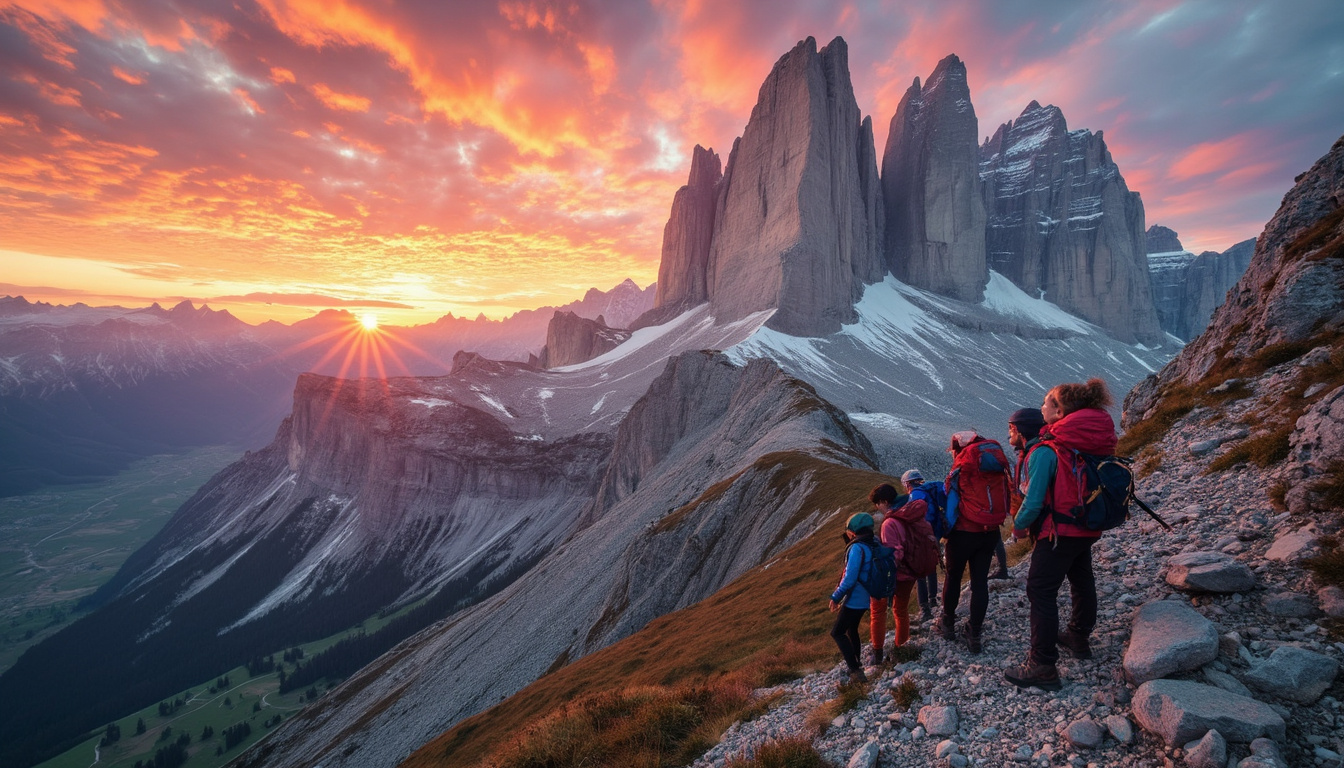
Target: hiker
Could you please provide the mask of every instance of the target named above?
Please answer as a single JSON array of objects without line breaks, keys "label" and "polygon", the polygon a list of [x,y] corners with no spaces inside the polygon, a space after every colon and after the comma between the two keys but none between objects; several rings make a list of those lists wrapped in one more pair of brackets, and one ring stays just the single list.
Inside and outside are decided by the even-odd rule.
[{"label": "hiker", "polygon": [[[921,504],[924,516],[936,536],[940,530],[940,524],[937,517],[941,512],[936,498],[943,497],[945,506],[945,497],[942,482],[926,484],[919,469],[911,468],[902,474],[901,480],[909,496],[909,504]],[[916,580],[918,601],[921,608],[921,621],[929,621],[933,619],[933,609],[937,604],[938,580],[936,569],[927,576]],[[938,559],[941,563],[941,552]]]},{"label": "hiker", "polygon": [[988,605],[988,574],[996,547],[1002,543],[999,529],[1009,510],[1010,489],[1009,464],[998,443],[970,430],[952,435],[949,451],[954,455],[952,468],[945,483],[948,495],[949,516],[954,518],[952,529],[947,535],[945,580],[943,587],[943,604],[939,630],[944,640],[956,640],[955,615],[958,604],[962,574],[969,565],[971,598],[970,615],[965,630],[965,640],[968,650],[973,653],[981,652],[981,632]]},{"label": "hiker", "polygon": [[[1015,535],[1021,538],[1030,535],[1034,543],[1026,586],[1030,619],[1030,648],[1026,663],[1006,670],[1005,678],[1016,686],[1060,690],[1061,683],[1056,666],[1059,645],[1081,660],[1091,658],[1089,636],[1095,625],[1098,601],[1090,551],[1101,534],[1067,522],[1065,515],[1081,502],[1078,482],[1057,482],[1058,478],[1074,478],[1076,452],[1099,455],[1113,455],[1117,442],[1113,419],[1105,409],[1114,402],[1104,381],[1095,377],[1084,384],[1069,383],[1056,386],[1045,395],[1041,411],[1045,425],[1037,440],[1025,441],[1025,476],[1022,481],[1024,499],[1014,518]],[[1071,611],[1067,628],[1061,633],[1056,597],[1064,579],[1070,581]],[[1024,423],[1016,426],[1025,438]]]},{"label": "hiker", "polygon": [[[1010,516],[1015,516],[1022,503],[1025,484],[1025,467],[1027,453],[1037,441],[1041,430],[1045,423],[1040,410],[1035,408],[1021,408],[1011,413],[1008,422],[1009,445],[1014,449],[1017,459],[1015,463],[1012,479]],[[1013,535],[1009,540],[1016,541],[1017,537]]]},{"label": "hiker", "polygon": [[864,613],[870,607],[870,597],[861,580],[867,569],[872,568],[873,547],[869,546],[874,541],[874,520],[870,514],[861,512],[850,516],[844,535],[846,542],[846,563],[840,583],[830,597],[829,610],[837,615],[830,634],[836,643],[848,668],[851,681],[868,682],[859,658],[860,642],[858,628]]},{"label": "hiker", "polygon": [[[923,571],[936,570],[937,558],[937,544],[930,526],[925,517],[926,504],[922,500],[910,499],[896,509],[892,509],[892,504],[900,500],[897,490],[889,484],[881,484],[869,493],[869,500],[884,517],[879,529],[879,538],[883,546],[891,548],[896,565],[896,588],[891,600],[895,631],[894,647],[898,647],[909,641],[909,601],[913,587]],[[875,664],[882,664],[886,629],[887,600],[873,597],[870,604],[871,639],[873,644]]]}]

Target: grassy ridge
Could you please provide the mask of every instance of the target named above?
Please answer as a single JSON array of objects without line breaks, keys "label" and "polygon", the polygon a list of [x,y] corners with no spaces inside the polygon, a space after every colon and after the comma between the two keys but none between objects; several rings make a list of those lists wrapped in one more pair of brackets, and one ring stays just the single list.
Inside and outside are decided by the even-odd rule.
[{"label": "grassy ridge", "polygon": [[871,471],[851,469],[798,453],[776,454],[766,458],[783,465],[789,478],[810,472],[817,482],[805,501],[804,510],[837,509],[820,529],[764,566],[752,570],[702,602],[657,619],[629,638],[553,671],[495,707],[462,722],[410,756],[403,765],[413,768],[471,765],[491,757],[503,758],[520,747],[519,735],[545,726],[547,716],[586,696],[616,695],[644,687],[711,686],[734,680],[788,679],[789,669],[834,662],[838,656],[828,633],[832,618],[825,605],[840,571],[842,556],[841,533],[848,515],[871,508],[865,497],[872,486],[891,479]]}]

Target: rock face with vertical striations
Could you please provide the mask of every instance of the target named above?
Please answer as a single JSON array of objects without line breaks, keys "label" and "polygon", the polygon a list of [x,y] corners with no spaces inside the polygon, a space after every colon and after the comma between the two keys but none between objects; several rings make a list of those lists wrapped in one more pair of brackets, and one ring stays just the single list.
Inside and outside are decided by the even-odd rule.
[{"label": "rock face with vertical striations", "polygon": [[714,226],[714,217],[718,194],[723,175],[719,155],[696,144],[693,151],[688,183],[677,191],[664,233],[655,308],[672,308],[675,312],[708,301],[707,268]]},{"label": "rock face with vertical striations", "polygon": [[965,65],[953,54],[940,61],[922,89],[918,77],[908,89],[892,119],[882,161],[882,178],[886,231],[884,254],[886,267],[902,282],[968,302],[980,302],[988,279],[985,237],[986,213],[978,183],[978,124],[970,98]]},{"label": "rock face with vertical striations", "polygon": [[729,322],[762,310],[775,310],[768,323],[774,330],[805,337],[830,333],[856,318],[853,303],[861,296],[863,284],[879,281],[883,274],[880,250],[882,226],[881,195],[870,119],[861,116],[849,77],[847,44],[838,37],[819,51],[810,36],[779,60],[763,84],[748,124],[729,156],[716,212],[706,283],[713,313],[718,322]]},{"label": "rock face with vertical striations", "polygon": [[1147,232],[1147,257],[1155,304],[1162,330],[1187,342],[1203,332],[1215,310],[1246,269],[1254,252],[1255,240],[1251,239],[1238,243],[1222,253],[1207,250],[1197,256],[1183,248],[1175,231],[1154,224]]},{"label": "rock face with vertical striations", "polygon": [[981,148],[980,172],[988,224],[986,235],[989,267],[1007,276],[1030,294],[1044,291],[1044,298],[1103,328],[1122,341],[1158,344],[1164,339],[1154,306],[1146,258],[1144,210],[1138,194],[1129,191],[1099,132],[1069,130],[1060,109],[1032,101],[1016,120],[1003,124]]},{"label": "rock face with vertical striations", "polygon": [[608,327],[600,314],[596,320],[580,317],[573,312],[556,311],[548,327],[547,342],[538,360],[540,367],[553,368],[584,362],[599,356],[619,345],[630,337],[630,331]]}]

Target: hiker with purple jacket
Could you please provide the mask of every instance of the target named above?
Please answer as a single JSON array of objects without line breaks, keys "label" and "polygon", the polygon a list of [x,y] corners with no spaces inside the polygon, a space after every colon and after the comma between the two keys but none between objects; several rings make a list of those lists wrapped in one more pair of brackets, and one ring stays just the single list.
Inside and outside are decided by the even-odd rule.
[{"label": "hiker with purple jacket", "polygon": [[[924,542],[926,548],[933,547],[935,554],[930,556],[936,559],[936,544],[929,524],[925,519],[925,503],[919,500],[910,500],[893,510],[892,504],[902,500],[897,490],[889,484],[880,484],[869,493],[869,500],[883,517],[879,531],[881,544],[892,549],[896,565],[896,589],[890,601],[894,618],[895,637],[894,646],[898,647],[909,641],[910,626],[909,601],[918,576],[912,569],[911,559],[915,556],[918,543]],[[874,664],[882,664],[885,638],[888,600],[874,597],[871,601],[871,636],[874,652]]]}]

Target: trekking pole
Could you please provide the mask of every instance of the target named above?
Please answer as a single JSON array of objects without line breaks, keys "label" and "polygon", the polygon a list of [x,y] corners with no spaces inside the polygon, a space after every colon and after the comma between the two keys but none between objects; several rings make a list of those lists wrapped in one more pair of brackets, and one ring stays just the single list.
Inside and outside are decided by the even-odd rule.
[{"label": "trekking pole", "polygon": [[1138,496],[1131,495],[1132,500],[1151,517],[1169,531],[1173,530],[1172,526],[1168,523],[1137,497]]}]

